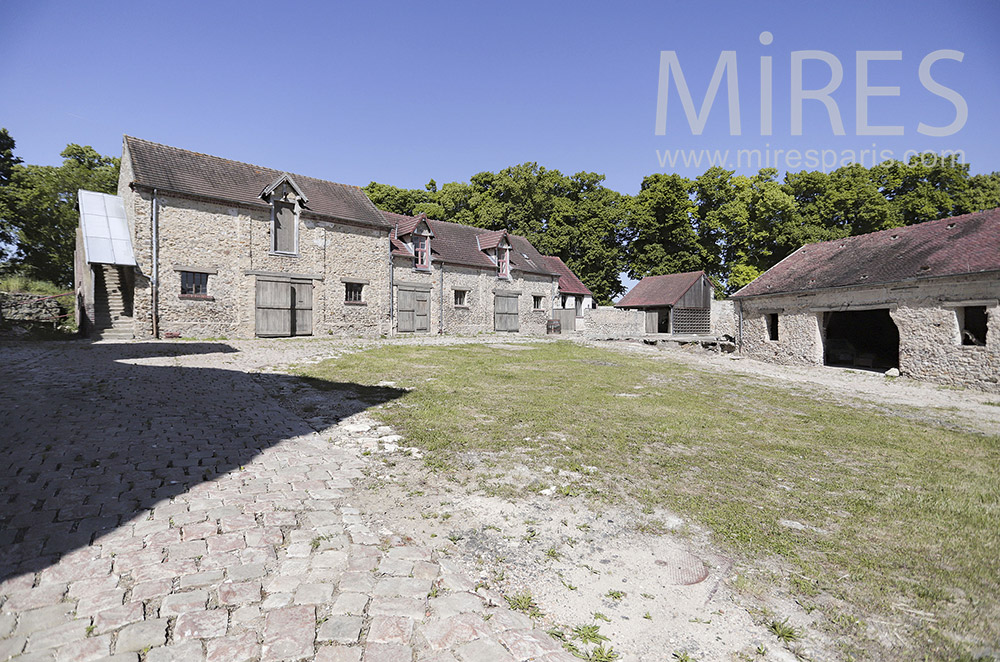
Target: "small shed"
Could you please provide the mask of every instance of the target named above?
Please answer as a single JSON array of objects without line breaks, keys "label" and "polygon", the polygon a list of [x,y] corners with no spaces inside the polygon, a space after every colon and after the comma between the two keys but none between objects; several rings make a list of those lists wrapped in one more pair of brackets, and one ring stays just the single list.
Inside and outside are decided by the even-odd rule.
[{"label": "small shed", "polygon": [[714,291],[712,281],[703,270],[669,275],[645,277],[614,306],[621,309],[637,309],[645,311],[645,333],[708,335],[711,331],[711,304]]}]

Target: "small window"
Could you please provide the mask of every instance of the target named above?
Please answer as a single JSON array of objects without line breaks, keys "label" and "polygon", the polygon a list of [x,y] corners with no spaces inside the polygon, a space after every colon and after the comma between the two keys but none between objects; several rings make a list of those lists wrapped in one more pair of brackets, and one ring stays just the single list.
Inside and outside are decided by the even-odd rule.
[{"label": "small window", "polygon": [[561,308],[566,310],[568,298],[566,295],[562,295],[561,298]]},{"label": "small window", "polygon": [[533,295],[533,310],[539,310],[543,309],[543,296]]},{"label": "small window", "polygon": [[430,270],[430,241],[428,237],[417,235],[413,235],[413,243],[416,269],[426,270]]},{"label": "small window", "polygon": [[208,295],[207,286],[209,274],[205,273],[191,272],[180,272],[181,276],[181,295]]},{"label": "small window", "polygon": [[770,341],[779,341],[779,328],[778,323],[779,317],[778,313],[771,313],[766,315],[767,328]]},{"label": "small window", "polygon": [[273,204],[272,239],[272,248],[273,252],[294,254],[296,250],[295,233],[295,223],[294,204],[276,200]]},{"label": "small window", "polygon": [[457,307],[467,307],[467,290],[454,290],[454,305]]},{"label": "small window", "polygon": [[362,297],[363,287],[363,283],[345,283],[345,302],[352,303],[359,303],[363,301]]},{"label": "small window", "polygon": [[961,332],[961,344],[971,346],[985,346],[988,328],[986,306],[968,306],[957,309],[959,317],[959,324]]},{"label": "small window", "polygon": [[510,275],[509,264],[509,248],[497,248],[498,256],[497,260],[498,270],[498,278],[508,279]]}]

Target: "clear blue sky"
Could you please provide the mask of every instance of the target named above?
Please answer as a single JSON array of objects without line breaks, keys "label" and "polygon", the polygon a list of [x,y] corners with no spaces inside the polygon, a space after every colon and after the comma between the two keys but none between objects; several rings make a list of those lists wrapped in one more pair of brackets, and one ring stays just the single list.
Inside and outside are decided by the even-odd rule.
[{"label": "clear blue sky", "polygon": [[[570,174],[584,170],[605,173],[608,185],[625,193],[637,192],[643,176],[661,170],[696,176],[708,166],[660,166],[664,149],[812,149],[891,149],[899,157],[906,149],[962,149],[974,172],[1000,171],[1000,1],[938,2],[733,1],[420,3],[406,2],[45,2],[0,3],[0,121],[17,141],[17,153],[29,163],[56,164],[66,143],[91,144],[102,153],[120,155],[122,134],[359,186],[374,180],[405,187],[467,179],[473,174],[531,160]],[[730,136],[725,80],[701,135],[691,134],[675,87],[669,88],[666,135],[654,135],[661,51],[675,51],[698,108],[722,51],[736,51],[743,135]],[[843,67],[843,82],[831,95],[842,115],[846,135],[834,136],[825,106],[818,100],[804,100],[802,136],[790,135],[791,52],[803,50],[828,51]],[[871,96],[868,124],[903,126],[903,136],[856,136],[856,51],[902,51],[902,59],[869,63],[869,86],[899,86],[899,96]],[[962,51],[964,61],[942,60],[931,66],[932,79],[961,96],[968,108],[968,122],[951,136],[929,137],[917,133],[918,122],[944,127],[956,117],[956,105],[921,84],[917,71],[926,54],[943,49]],[[760,135],[760,57],[773,58],[773,136]],[[804,89],[820,88],[831,77],[828,65],[813,59],[804,64]],[[771,45],[762,46],[759,35],[766,31],[774,35]]]}]

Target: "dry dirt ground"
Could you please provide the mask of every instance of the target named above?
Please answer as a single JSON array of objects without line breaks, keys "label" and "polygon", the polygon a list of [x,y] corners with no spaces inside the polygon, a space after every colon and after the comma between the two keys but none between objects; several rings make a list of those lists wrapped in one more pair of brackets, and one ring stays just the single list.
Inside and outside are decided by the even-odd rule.
[{"label": "dry dirt ground", "polygon": [[[581,499],[558,492],[567,476],[552,477],[551,468],[517,464],[496,465],[483,452],[454,458],[459,470],[446,475],[424,465],[419,450],[408,447],[405,439],[360,439],[360,452],[369,460],[359,495],[361,509],[369,523],[384,535],[397,532],[450,557],[483,583],[511,597],[529,594],[548,626],[570,635],[576,625],[598,625],[622,660],[791,660],[800,657],[823,660],[837,658],[835,643],[815,625],[817,620],[788,597],[772,590],[769,579],[784,569],[761,561],[749,567],[725,556],[709,542],[709,532],[671,513],[657,512],[651,515],[666,524],[667,531],[642,532],[637,512],[624,506],[596,511]],[[853,406],[865,407],[937,425],[1000,434],[1000,397],[864,372],[813,367],[778,366],[671,344],[655,347],[639,343],[597,342],[600,347],[648,356],[652,360],[675,360],[709,370],[747,374],[789,385],[794,392]],[[552,478],[547,489],[492,495],[470,477],[484,466],[503,474],[502,480],[525,486]],[[331,393],[316,392],[311,399],[296,387],[295,398],[321,425]],[[782,643],[766,627],[776,616],[802,629],[806,636],[797,643]],[[520,342],[508,342],[513,351]]]}]

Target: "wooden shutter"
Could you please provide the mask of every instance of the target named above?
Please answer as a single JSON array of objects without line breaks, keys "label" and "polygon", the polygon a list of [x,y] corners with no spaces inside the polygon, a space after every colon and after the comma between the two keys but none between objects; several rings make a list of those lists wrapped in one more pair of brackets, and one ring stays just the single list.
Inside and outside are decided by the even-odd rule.
[{"label": "wooden shutter", "polygon": [[276,252],[295,253],[295,229],[294,206],[289,203],[275,201],[274,206],[274,249]]},{"label": "wooden shutter", "polygon": [[404,290],[400,289],[398,293],[397,313],[398,317],[397,326],[398,331],[403,332],[413,332],[415,328],[416,292],[411,290]]},{"label": "wooden shutter", "polygon": [[256,284],[256,336],[286,336],[291,335],[292,306],[292,298],[291,285],[288,281],[265,280],[257,279]]}]

